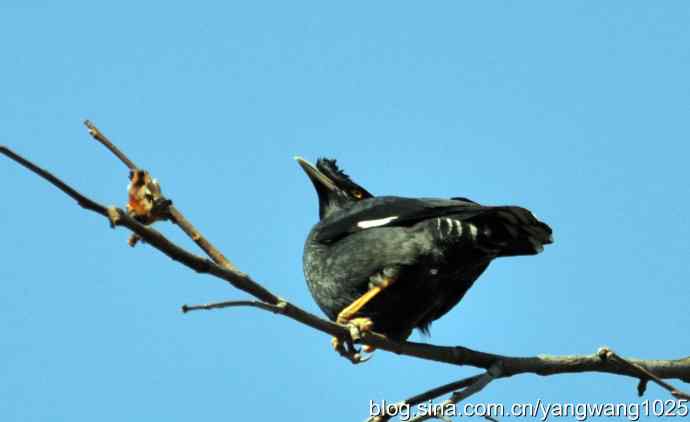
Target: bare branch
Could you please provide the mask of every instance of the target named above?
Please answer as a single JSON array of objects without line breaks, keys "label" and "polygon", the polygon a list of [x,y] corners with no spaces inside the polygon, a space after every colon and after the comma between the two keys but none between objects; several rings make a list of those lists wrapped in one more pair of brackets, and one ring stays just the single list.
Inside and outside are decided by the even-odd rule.
[{"label": "bare branch", "polygon": [[[493,380],[502,376],[501,362],[497,362],[483,374],[479,376],[475,380],[462,390],[453,393],[450,398],[439,405],[439,409],[446,409],[462,401],[479,392],[489,384]],[[443,418],[443,415],[436,416],[430,412],[424,415],[420,415],[414,418],[410,419],[410,422],[419,422],[434,418]]]},{"label": "bare branch", "polygon": [[[245,274],[191,253],[172,242],[155,229],[141,224],[129,216],[121,209],[102,205],[86,197],[50,173],[5,147],[0,145],[0,152],[45,179],[72,198],[82,207],[95,212],[109,219],[111,225],[127,227],[151,245],[171,258],[198,272],[210,274],[257,298],[267,305],[255,307],[276,312],[317,330],[337,337],[348,338],[349,332],[348,328],[320,318],[296,306],[284,301]],[[502,365],[501,378],[526,373],[546,375],[580,372],[603,372],[641,378],[639,369],[622,365],[614,359],[603,359],[597,354],[582,356],[558,356],[512,357],[476,351],[463,347],[437,346],[411,342],[394,343],[378,333],[364,332],[360,341],[380,349],[399,354],[458,365],[468,365],[488,370],[498,362]],[[690,357],[674,360],[648,360],[626,359],[631,363],[645,369],[661,379],[676,378],[690,383]]]},{"label": "bare branch", "polygon": [[216,263],[228,269],[239,273],[240,272],[236,266],[229,260],[209,241],[196,229],[174,205],[171,205],[168,209],[171,221],[179,227]]},{"label": "bare branch", "polygon": [[0,152],[31,171],[45,179],[72,198],[83,208],[93,211],[102,215],[107,216],[106,207],[88,198],[77,191],[50,173],[36,165],[30,161],[17,154],[5,146],[0,146]]},{"label": "bare branch", "polygon": [[[168,207],[169,219],[177,225],[216,263],[226,268],[239,272],[238,268],[229,260],[209,241],[205,238],[199,230],[195,228],[191,222],[175,207],[171,203]],[[139,168],[115,145],[90,121],[86,120],[84,123],[92,137],[103,145],[125,164],[131,170],[135,170]]]},{"label": "bare branch", "polygon": [[[419,394],[397,403],[390,405],[391,414],[396,415],[400,413],[401,409],[410,407],[436,398],[440,396],[468,386],[478,381],[484,374],[481,374],[470,377],[464,378],[460,380],[440,386]],[[387,422],[392,417],[387,414],[385,415],[379,415],[370,417],[366,422]]]},{"label": "bare branch", "polygon": [[110,151],[127,166],[129,170],[134,170],[139,168],[121,151],[89,120],[85,120],[84,125],[88,128],[89,132],[92,137],[103,145]]},{"label": "bare branch", "polygon": [[640,385],[638,385],[638,392],[644,392],[647,380],[651,380],[671,393],[676,398],[690,400],[690,395],[684,392],[679,390],[639,364],[627,360],[619,356],[613,351],[605,347],[599,348],[598,355],[603,359],[612,360],[640,376]]},{"label": "bare branch", "polygon": [[219,309],[231,307],[253,307],[279,314],[283,312],[286,302],[282,301],[275,305],[259,301],[245,300],[236,300],[232,301],[228,301],[197,305],[184,305],[181,307],[183,313],[198,310],[206,310]]},{"label": "bare branch", "polygon": [[412,406],[435,398],[440,396],[466,387],[478,381],[484,374],[480,374],[462,379],[451,383],[440,386],[409,398],[402,403],[404,403]]},{"label": "bare branch", "polygon": [[234,286],[266,302],[276,304],[280,301],[277,297],[242,273],[221,267],[207,259],[195,255],[176,245],[156,230],[148,226],[143,225],[129,216],[121,208],[107,207],[88,198],[49,172],[17,154],[5,146],[0,146],[0,152],[45,179],[72,198],[76,200],[78,204],[84,208],[95,212],[109,219],[112,226],[121,226],[126,227],[138,235],[148,243],[171,258],[199,272],[212,274],[227,281]]}]

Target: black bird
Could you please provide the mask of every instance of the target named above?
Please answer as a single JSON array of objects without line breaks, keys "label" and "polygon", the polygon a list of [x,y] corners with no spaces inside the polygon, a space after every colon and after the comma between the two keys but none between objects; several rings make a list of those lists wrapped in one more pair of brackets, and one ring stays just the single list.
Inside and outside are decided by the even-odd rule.
[{"label": "black bird", "polygon": [[[321,309],[330,319],[342,324],[348,324],[360,330],[373,330],[397,341],[406,340],[415,327],[427,333],[431,322],[441,317],[457,304],[494,258],[500,257],[537,254],[543,250],[543,246],[552,242],[552,229],[524,208],[515,206],[484,206],[466,198],[439,199],[386,196],[375,197],[348,177],[333,160],[319,159],[315,167],[297,156],[297,161],[310,178],[318,194],[320,222],[313,227],[306,240],[303,259],[304,272],[310,292]],[[334,346],[342,353],[345,349],[344,345],[334,339]]]}]

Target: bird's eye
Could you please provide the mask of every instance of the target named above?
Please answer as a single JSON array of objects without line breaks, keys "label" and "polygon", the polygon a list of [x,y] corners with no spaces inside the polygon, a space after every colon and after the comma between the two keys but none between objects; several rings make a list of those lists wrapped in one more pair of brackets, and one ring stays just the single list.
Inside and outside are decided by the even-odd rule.
[{"label": "bird's eye", "polygon": [[350,193],[357,199],[361,199],[363,197],[363,193],[361,191],[357,190],[354,190]]}]

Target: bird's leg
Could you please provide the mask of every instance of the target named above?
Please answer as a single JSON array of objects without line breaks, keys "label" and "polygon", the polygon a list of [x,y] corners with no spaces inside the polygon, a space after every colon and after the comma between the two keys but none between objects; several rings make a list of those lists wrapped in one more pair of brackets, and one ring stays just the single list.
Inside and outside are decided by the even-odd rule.
[{"label": "bird's leg", "polygon": [[[371,331],[374,325],[373,321],[370,318],[364,317],[353,318],[364,306],[383,290],[393,284],[397,277],[398,269],[393,267],[384,269],[382,272],[371,276],[369,280],[369,290],[341,311],[338,315],[336,321],[338,324],[349,325],[351,340],[355,341],[358,340],[363,332]],[[346,350],[343,343],[340,339],[334,337],[332,340],[333,347],[341,354]],[[366,344],[362,350],[368,353],[374,352],[375,348]]]},{"label": "bird's leg", "polygon": [[353,319],[354,315],[356,314],[370,301],[384,289],[391,285],[395,280],[394,275],[386,275],[387,270],[384,270],[383,274],[377,274],[370,277],[369,290],[341,311],[337,317],[336,322],[340,324],[347,324],[356,319],[368,319],[366,318],[357,318]]}]

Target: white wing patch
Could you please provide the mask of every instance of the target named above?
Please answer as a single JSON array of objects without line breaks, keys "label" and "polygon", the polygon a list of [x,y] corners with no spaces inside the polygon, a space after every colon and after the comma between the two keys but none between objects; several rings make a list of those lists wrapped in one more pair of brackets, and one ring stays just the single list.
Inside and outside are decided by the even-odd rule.
[{"label": "white wing patch", "polygon": [[397,216],[388,217],[374,220],[367,220],[358,222],[357,225],[360,228],[365,229],[382,226],[387,224],[397,219],[399,217]]}]

